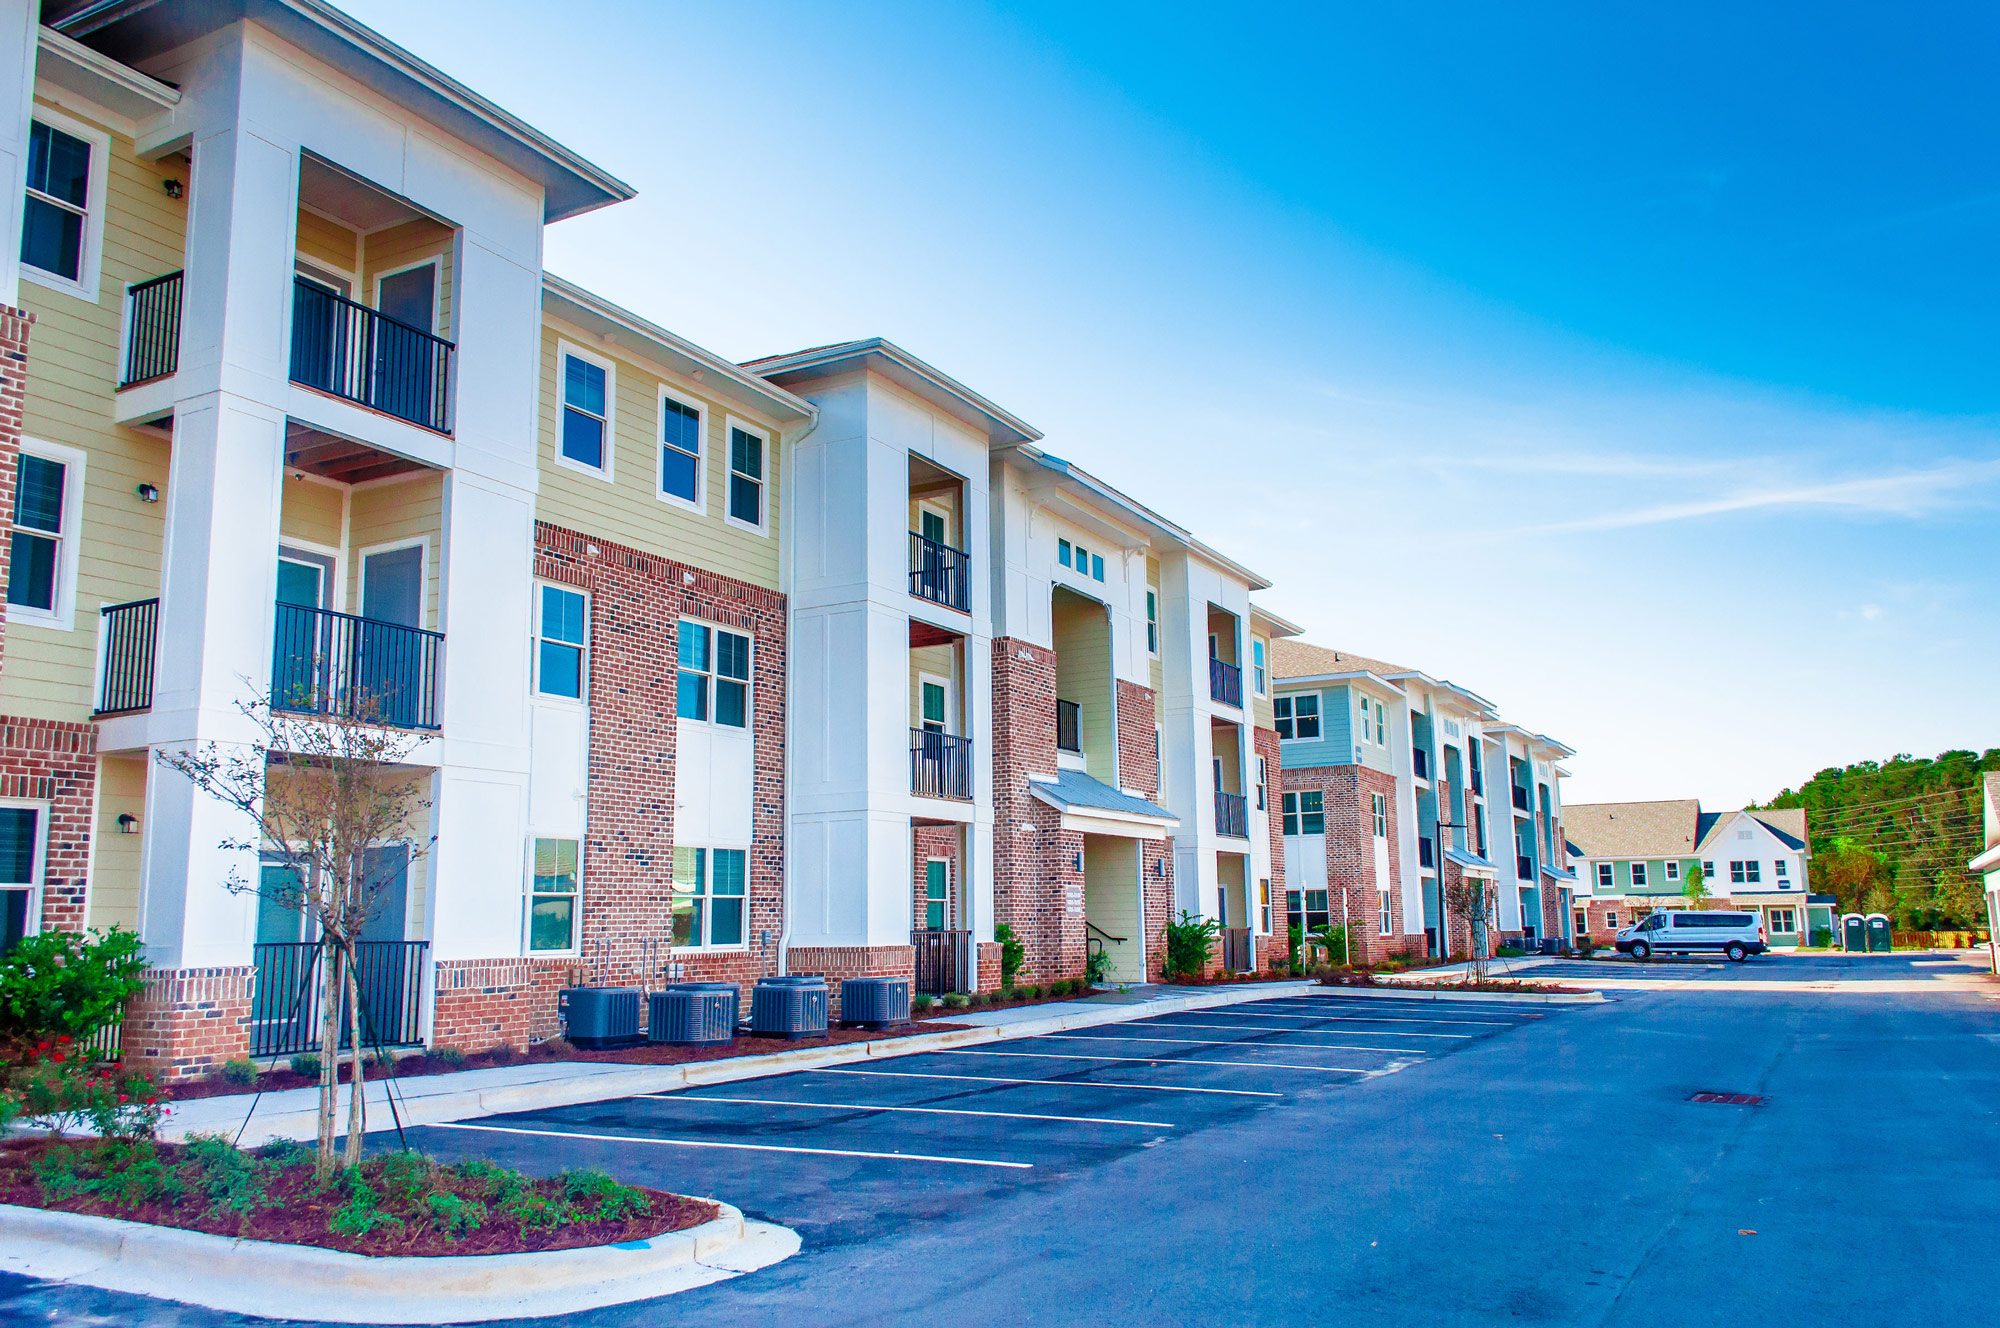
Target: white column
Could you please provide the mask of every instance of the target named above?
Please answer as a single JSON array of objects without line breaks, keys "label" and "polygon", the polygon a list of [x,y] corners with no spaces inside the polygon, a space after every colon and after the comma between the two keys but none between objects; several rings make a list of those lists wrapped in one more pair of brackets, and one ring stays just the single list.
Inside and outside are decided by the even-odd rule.
[{"label": "white column", "polygon": [[18,283],[27,150],[38,42],[38,4],[25,0],[0,0],[0,192],[0,262],[0,303],[18,307]]}]

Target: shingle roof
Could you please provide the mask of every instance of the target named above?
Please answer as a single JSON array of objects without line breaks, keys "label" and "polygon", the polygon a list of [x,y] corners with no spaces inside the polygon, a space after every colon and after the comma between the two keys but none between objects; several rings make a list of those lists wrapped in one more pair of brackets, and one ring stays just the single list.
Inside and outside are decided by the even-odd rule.
[{"label": "shingle roof", "polygon": [[1176,820],[1172,813],[1145,799],[1121,792],[1080,771],[1065,769],[1059,771],[1054,783],[1034,782],[1030,790],[1033,795],[1061,809],[1079,807],[1171,821]]},{"label": "shingle roof", "polygon": [[1344,651],[1333,650],[1293,639],[1278,639],[1271,642],[1273,670],[1275,676],[1280,679],[1347,673],[1368,672],[1384,677],[1414,671],[1402,666]]},{"label": "shingle roof", "polygon": [[1683,856],[1695,852],[1700,811],[1697,799],[1597,804],[1565,804],[1562,817],[1564,831],[1581,856],[1589,858],[1641,859]]},{"label": "shingle roof", "polygon": [[[1796,850],[1804,847],[1807,833],[1807,824],[1804,808],[1750,811],[1745,813],[1768,829],[1788,847]],[[1739,812],[1731,812],[1702,815],[1698,842],[1704,849],[1716,837],[1720,828],[1732,822]]]}]

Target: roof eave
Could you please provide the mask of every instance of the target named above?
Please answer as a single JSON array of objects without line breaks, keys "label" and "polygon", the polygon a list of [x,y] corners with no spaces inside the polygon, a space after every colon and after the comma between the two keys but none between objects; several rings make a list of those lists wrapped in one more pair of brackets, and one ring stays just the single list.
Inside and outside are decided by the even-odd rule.
[{"label": "roof eave", "polygon": [[951,413],[985,429],[990,445],[1016,445],[1041,440],[1041,432],[976,392],[882,337],[862,340],[748,361],[741,366],[746,371],[774,381],[786,378],[805,380],[828,377],[847,371],[872,370],[947,409]]}]

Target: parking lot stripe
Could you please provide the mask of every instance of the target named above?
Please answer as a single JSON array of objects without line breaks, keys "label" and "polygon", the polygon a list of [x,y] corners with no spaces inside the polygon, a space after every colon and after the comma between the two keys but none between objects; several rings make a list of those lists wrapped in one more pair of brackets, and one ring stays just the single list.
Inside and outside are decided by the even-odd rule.
[{"label": "parking lot stripe", "polygon": [[449,1129],[607,1142],[693,1148],[835,1156],[1013,1169],[1032,1169],[1034,1164],[1001,1160],[887,1152],[754,1144],[718,1141],[673,1139],[644,1136],[603,1134],[458,1123],[433,1123],[428,1128]]},{"label": "parking lot stripe", "polygon": [[[1260,1018],[1313,1021],[1320,1022],[1352,1022],[1435,1023],[1505,1027],[1514,1025],[1517,1020],[1470,1019],[1322,1014],[1308,1015],[1259,1010],[1246,1010],[1206,1009],[1197,1012],[1205,1017]],[[1164,1019],[1177,1017],[1171,1013],[1154,1017]]]},{"label": "parking lot stripe", "polygon": [[1301,1030],[1279,1025],[1227,1024],[1149,1022],[1138,1026],[1156,1028],[1192,1028],[1222,1030],[1262,1030],[1298,1035],[1306,1035],[1323,1031],[1330,1035],[1345,1036],[1385,1036],[1390,1037],[1468,1039],[1480,1036],[1475,1034],[1384,1030]]},{"label": "parking lot stripe", "polygon": [[749,1099],[680,1093],[636,1095],[645,1098],[669,1101],[730,1103],[748,1105],[783,1106],[825,1110],[853,1110],[871,1112],[898,1112],[1024,1120],[1036,1120],[1103,1125],[1174,1129],[1173,1123],[1139,1120],[1030,1113],[1021,1113],[850,1103],[827,1103],[772,1099]]},{"label": "parking lot stripe", "polygon": [[1224,1060],[1197,1060],[1168,1056],[1156,1057],[1090,1056],[1055,1053],[1012,1052],[977,1050],[942,1049],[931,1054],[970,1055],[1005,1057],[1141,1063],[1152,1065],[1197,1065],[1265,1069],[1283,1069],[1337,1073],[1368,1074],[1368,1069],[1356,1067],[1318,1066]]},{"label": "parking lot stripe", "polygon": [[843,1074],[877,1077],[915,1078],[1024,1085],[1122,1089],[1273,1098],[1282,1096],[1279,1092],[1170,1085],[1137,1084],[1091,1080],[1087,1081],[968,1075],[960,1074],[827,1068],[802,1073]]},{"label": "parking lot stripe", "polygon": [[1402,1047],[1383,1047],[1341,1044],[1303,1044],[1297,1043],[1269,1044],[1250,1039],[1224,1039],[1149,1037],[1120,1034],[1103,1034],[1071,1032],[1037,1035],[1033,1040],[1053,1040],[1122,1041],[1187,1045],[1233,1046],[1253,1050],[1328,1050],[1372,1052],[1395,1055],[1420,1053],[1421,1049]]}]

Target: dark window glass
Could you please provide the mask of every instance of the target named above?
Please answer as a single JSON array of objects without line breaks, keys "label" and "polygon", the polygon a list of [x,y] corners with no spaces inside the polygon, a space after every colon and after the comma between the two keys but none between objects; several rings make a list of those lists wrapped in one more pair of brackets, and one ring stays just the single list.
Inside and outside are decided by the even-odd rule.
[{"label": "dark window glass", "polygon": [[11,603],[53,612],[55,596],[56,542],[49,539],[16,531],[12,536],[7,601]]},{"label": "dark window glass", "polygon": [[762,440],[740,429],[732,429],[731,436],[730,517],[748,524],[761,525],[762,459]]},{"label": "dark window glass", "polygon": [[583,465],[601,469],[604,464],[606,407],[606,374],[604,369],[574,356],[565,359],[564,408],[562,447],[564,456]]},{"label": "dark window glass", "polygon": [[700,414],[696,409],[663,397],[662,492],[693,502],[698,492]]},{"label": "dark window glass", "polygon": [[31,127],[27,184],[30,189],[78,208],[86,207],[90,148],[88,142],[36,121]]},{"label": "dark window glass", "polygon": [[60,532],[63,504],[66,467],[61,463],[37,456],[22,454],[17,461],[17,485],[14,521],[16,525],[52,533]]},{"label": "dark window glass", "polygon": [[83,215],[60,208],[41,199],[30,196],[25,203],[20,260],[27,265],[73,281],[80,278],[83,223]]}]

